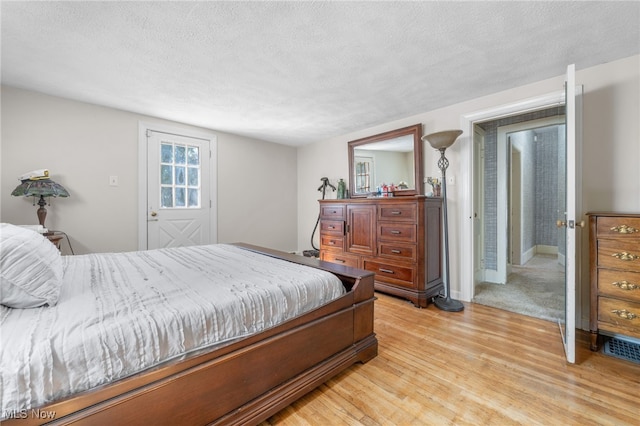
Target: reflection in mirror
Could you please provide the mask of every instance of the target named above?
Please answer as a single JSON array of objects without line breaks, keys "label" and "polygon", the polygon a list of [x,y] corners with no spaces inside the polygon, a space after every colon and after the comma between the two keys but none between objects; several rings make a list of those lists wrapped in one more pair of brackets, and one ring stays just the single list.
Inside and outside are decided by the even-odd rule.
[{"label": "reflection in mirror", "polygon": [[422,124],[412,126],[349,142],[350,190],[351,197],[363,197],[375,195],[377,188],[383,184],[389,185],[394,184],[397,188],[393,195],[416,195],[420,186],[421,176],[421,167],[416,167],[416,164],[421,165],[422,152],[421,147]]}]

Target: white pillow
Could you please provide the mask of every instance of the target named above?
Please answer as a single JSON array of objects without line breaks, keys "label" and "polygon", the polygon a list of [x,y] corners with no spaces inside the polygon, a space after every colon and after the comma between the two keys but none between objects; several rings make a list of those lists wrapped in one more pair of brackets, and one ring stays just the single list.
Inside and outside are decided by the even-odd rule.
[{"label": "white pillow", "polygon": [[42,306],[46,304],[51,306],[56,304],[59,296],[63,275],[63,263],[59,250],[46,238],[40,234],[30,229],[9,224],[4,223],[0,225],[0,304],[13,308],[29,308]]}]

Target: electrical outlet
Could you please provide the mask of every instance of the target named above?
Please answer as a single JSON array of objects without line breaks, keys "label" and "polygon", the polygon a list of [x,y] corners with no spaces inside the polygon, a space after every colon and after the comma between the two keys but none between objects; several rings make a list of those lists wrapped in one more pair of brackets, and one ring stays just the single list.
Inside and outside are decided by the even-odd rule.
[{"label": "electrical outlet", "polygon": [[109,176],[109,185],[112,186],[118,186],[118,176]]}]

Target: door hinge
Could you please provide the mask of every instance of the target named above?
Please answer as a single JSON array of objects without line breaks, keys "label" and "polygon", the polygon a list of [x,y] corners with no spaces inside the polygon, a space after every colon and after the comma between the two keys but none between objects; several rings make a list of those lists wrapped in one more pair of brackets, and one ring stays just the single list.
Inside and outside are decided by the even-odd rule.
[{"label": "door hinge", "polygon": [[148,129],[146,131],[146,137],[149,138],[151,137],[152,130]]}]

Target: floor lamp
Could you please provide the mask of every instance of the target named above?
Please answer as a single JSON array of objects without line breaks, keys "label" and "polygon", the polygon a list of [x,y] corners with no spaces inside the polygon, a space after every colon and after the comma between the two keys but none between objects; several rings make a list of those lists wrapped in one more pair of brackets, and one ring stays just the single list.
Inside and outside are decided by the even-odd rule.
[{"label": "floor lamp", "polygon": [[449,162],[445,156],[446,149],[450,147],[463,132],[462,130],[447,130],[426,135],[421,138],[428,143],[435,149],[440,151],[441,156],[437,163],[442,173],[441,191],[442,199],[443,235],[444,274],[443,275],[446,293],[444,298],[439,297],[434,300],[434,304],[440,309],[445,311],[456,312],[464,310],[464,305],[459,301],[452,299],[450,295],[449,253],[448,240],[447,199],[446,184],[446,170],[449,166]]}]

